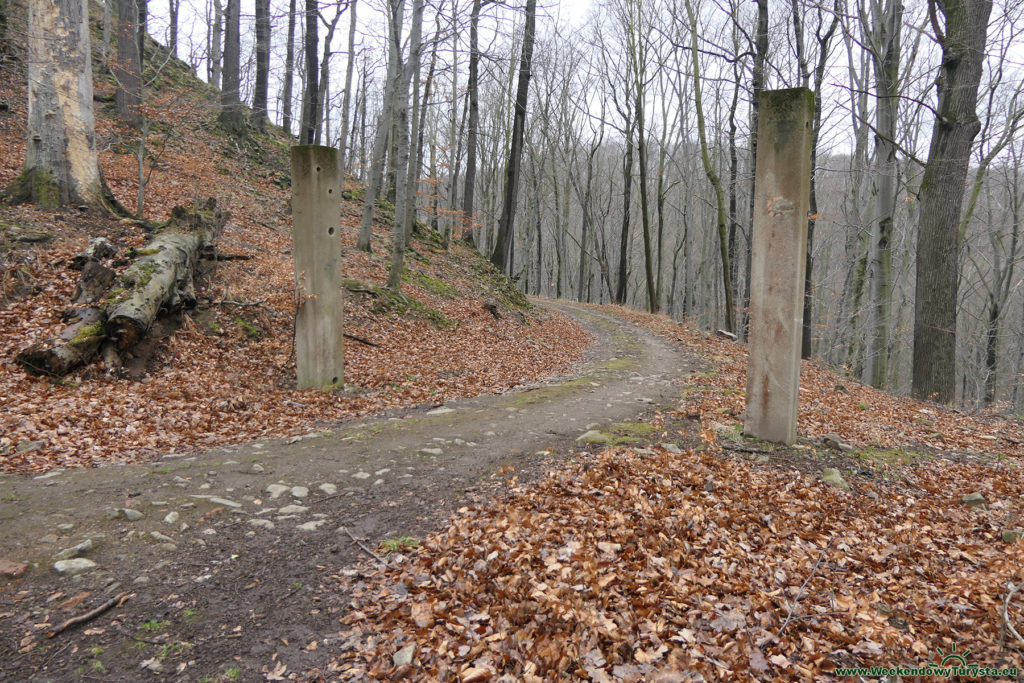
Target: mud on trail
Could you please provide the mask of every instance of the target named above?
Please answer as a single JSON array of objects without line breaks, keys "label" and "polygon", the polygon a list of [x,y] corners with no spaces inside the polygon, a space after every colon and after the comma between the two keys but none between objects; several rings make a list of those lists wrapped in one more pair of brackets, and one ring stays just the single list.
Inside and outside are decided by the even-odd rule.
[{"label": "mud on trail", "polygon": [[[604,447],[576,442],[590,428],[617,444],[676,440],[675,428],[654,430],[647,419],[664,407],[676,407],[684,380],[701,362],[641,327],[593,309],[563,302],[542,302],[579,320],[597,340],[572,372],[521,390],[384,414],[365,421],[330,424],[307,435],[220,448],[186,457],[171,453],[155,463],[55,473],[36,477],[0,476],[0,557],[30,565],[24,577],[0,585],[0,681],[262,680],[311,679],[327,664],[347,601],[332,576],[357,572],[360,564],[401,548],[439,527],[459,504],[497,499],[508,479],[531,480],[583,449]],[[104,613],[47,637],[67,621],[117,599]],[[62,576],[52,569],[60,551],[66,551]]]}]

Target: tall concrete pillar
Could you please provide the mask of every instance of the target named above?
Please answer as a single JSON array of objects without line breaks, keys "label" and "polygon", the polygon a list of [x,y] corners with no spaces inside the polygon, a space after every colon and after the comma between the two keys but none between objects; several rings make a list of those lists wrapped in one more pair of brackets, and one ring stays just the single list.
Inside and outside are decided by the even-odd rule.
[{"label": "tall concrete pillar", "polygon": [[298,308],[295,325],[295,342],[298,388],[337,389],[343,387],[343,315],[340,264],[341,259],[340,224],[340,184],[337,149],[323,146],[306,145],[291,147],[292,185],[292,205],[295,273]]},{"label": "tall concrete pillar", "polygon": [[756,164],[751,279],[749,351],[747,372],[745,434],[765,440],[790,444],[796,439],[801,337],[811,167],[810,163],[813,117],[813,93],[805,88],[761,92],[759,103],[758,146]]}]

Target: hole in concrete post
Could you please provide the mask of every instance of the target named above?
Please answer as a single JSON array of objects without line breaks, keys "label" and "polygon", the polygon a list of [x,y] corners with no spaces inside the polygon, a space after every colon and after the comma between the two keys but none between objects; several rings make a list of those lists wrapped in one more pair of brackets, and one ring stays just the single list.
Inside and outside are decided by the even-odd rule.
[{"label": "hole in concrete post", "polygon": [[336,376],[332,378],[332,384],[337,384],[338,382],[338,377]]},{"label": "hole in concrete post", "polygon": [[321,171],[321,167],[319,166],[316,167],[316,172],[320,173],[319,172]]},{"label": "hole in concrete post", "polygon": [[333,188],[328,188],[328,194],[333,194]]},{"label": "hole in concrete post", "polygon": [[333,235],[335,231],[334,227],[329,227],[328,229],[328,233],[329,235]]}]

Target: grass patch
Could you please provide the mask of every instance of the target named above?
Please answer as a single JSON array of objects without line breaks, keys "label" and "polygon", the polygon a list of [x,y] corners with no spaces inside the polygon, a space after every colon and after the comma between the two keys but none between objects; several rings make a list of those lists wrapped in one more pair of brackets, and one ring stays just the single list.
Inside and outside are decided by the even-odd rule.
[{"label": "grass patch", "polygon": [[424,290],[445,298],[453,299],[458,297],[459,293],[454,287],[443,281],[430,276],[420,271],[412,271],[407,268],[403,270],[403,280]]}]

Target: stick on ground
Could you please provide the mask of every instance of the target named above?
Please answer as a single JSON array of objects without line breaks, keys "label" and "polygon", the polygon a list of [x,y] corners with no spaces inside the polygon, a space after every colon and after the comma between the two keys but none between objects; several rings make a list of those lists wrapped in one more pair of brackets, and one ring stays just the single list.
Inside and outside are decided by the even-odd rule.
[{"label": "stick on ground", "polygon": [[47,633],[47,638],[52,638],[70,628],[90,621],[115,606],[119,606],[129,599],[135,594],[121,593],[87,613],[71,618],[62,623]]}]

